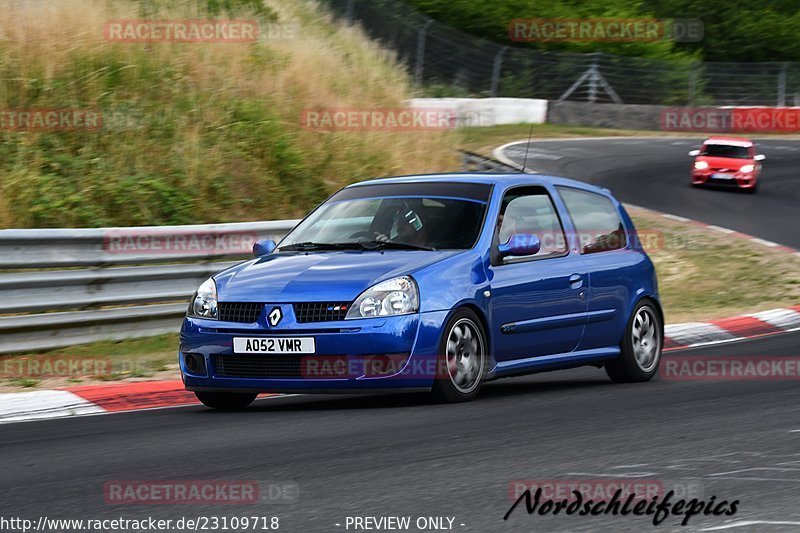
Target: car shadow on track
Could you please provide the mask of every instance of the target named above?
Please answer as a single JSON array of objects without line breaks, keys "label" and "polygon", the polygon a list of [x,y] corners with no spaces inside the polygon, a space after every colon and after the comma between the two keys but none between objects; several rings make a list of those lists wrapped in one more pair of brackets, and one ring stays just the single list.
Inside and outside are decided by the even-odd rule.
[{"label": "car shadow on track", "polygon": [[[698,186],[693,186],[689,183],[689,187],[697,191],[721,192],[724,193],[742,195],[746,197],[752,195],[749,190],[733,186],[728,185],[706,184]],[[761,192],[760,188],[759,192]]]},{"label": "car shadow on track", "polygon": [[[322,395],[318,396],[306,395],[296,395],[259,401],[250,406],[245,412],[322,411],[382,409],[443,406],[448,404],[438,403],[430,393],[396,393],[394,394],[382,394],[346,396]],[[526,380],[493,382],[485,385],[476,399],[463,405],[475,403],[484,403],[516,396],[528,396],[540,394],[549,394],[571,390],[581,390],[596,387],[614,385],[602,376],[595,379],[584,379],[537,381]]]}]

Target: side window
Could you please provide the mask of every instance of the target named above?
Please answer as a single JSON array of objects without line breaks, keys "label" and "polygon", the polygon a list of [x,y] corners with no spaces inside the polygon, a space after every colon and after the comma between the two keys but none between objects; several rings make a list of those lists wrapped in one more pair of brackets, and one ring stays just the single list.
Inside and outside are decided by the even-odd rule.
[{"label": "side window", "polygon": [[540,257],[565,254],[567,250],[566,240],[563,229],[551,199],[544,189],[537,187],[527,187],[510,190],[504,197],[497,225],[498,242],[505,243],[515,234],[535,234],[540,239],[541,249],[534,257]]},{"label": "side window", "polygon": [[558,187],[559,192],[566,205],[577,232],[581,253],[588,254],[624,248],[627,244],[625,231],[617,209],[607,197],[594,193],[567,187]]}]

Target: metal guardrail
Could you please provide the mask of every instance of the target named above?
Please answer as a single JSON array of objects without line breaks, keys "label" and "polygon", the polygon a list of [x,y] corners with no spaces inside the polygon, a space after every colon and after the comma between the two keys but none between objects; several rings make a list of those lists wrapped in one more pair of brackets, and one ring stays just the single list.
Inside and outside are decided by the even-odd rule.
[{"label": "metal guardrail", "polygon": [[472,172],[499,173],[518,173],[521,171],[518,168],[503,162],[496,159],[488,158],[479,154],[469,151],[461,150],[462,167],[465,171]]},{"label": "metal guardrail", "polygon": [[174,332],[178,329],[191,295],[199,284],[208,277],[249,256],[248,252],[254,240],[270,238],[278,240],[297,224],[297,220],[187,226],[90,229],[40,229],[0,230],[0,300],[3,304],[0,320],[0,354],[56,348],[105,339],[118,339]]},{"label": "metal guardrail", "polygon": [[84,267],[103,267],[113,265],[151,263],[158,262],[212,260],[229,256],[222,247],[193,248],[189,242],[185,249],[170,253],[166,250],[138,253],[134,250],[114,251],[115,238],[136,237],[159,237],[162,242],[177,241],[180,237],[189,238],[193,236],[210,237],[235,235],[244,237],[273,238],[281,237],[299,221],[296,220],[250,222],[223,224],[86,229],[16,229],[0,230],[0,270],[35,268]]}]

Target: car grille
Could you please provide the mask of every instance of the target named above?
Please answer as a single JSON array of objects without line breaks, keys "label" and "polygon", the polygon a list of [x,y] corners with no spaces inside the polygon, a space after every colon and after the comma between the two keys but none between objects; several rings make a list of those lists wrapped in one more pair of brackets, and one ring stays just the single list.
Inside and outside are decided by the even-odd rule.
[{"label": "car grille", "polygon": [[736,179],[731,179],[717,178],[712,175],[707,178],[707,182],[709,183],[725,185],[737,186],[738,184]]},{"label": "car grille", "polygon": [[244,323],[255,323],[257,320],[264,306],[264,303],[250,302],[218,302],[218,310],[219,320],[227,322]]},{"label": "car grille", "polygon": [[350,302],[310,302],[308,303],[297,303],[293,305],[297,323],[323,322],[344,320],[350,306]]},{"label": "car grille", "polygon": [[216,354],[214,358],[216,374],[221,377],[260,378],[302,378],[302,361],[303,355],[278,355],[258,356],[222,355]]},{"label": "car grille", "polygon": [[409,356],[407,353],[360,356],[336,355],[264,354],[241,355],[233,354],[213,354],[215,375],[220,377],[266,379],[351,379],[366,374],[374,377],[391,375],[398,372],[404,367]]},{"label": "car grille", "polygon": [[[297,303],[293,305],[297,323],[303,323],[324,322],[344,320],[350,305],[350,302],[309,302],[307,303]],[[226,322],[243,323],[255,323],[260,315],[262,310],[266,304],[259,302],[219,302],[218,307],[219,319]]]}]

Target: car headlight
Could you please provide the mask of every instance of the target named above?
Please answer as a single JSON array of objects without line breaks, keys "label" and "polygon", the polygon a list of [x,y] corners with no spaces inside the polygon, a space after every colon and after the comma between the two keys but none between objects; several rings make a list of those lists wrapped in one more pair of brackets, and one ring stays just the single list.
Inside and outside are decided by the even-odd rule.
[{"label": "car headlight", "polygon": [[188,311],[188,315],[200,318],[211,319],[218,319],[218,311],[217,290],[214,278],[210,278],[202,283],[196,292],[190,303]]},{"label": "car headlight", "polygon": [[381,282],[366,290],[357,298],[346,315],[346,319],[355,319],[416,313],[419,309],[419,295],[417,285],[411,277],[403,276]]},{"label": "car headlight", "polygon": [[754,169],[754,165],[752,164],[747,164],[740,167],[739,171],[743,173],[748,173],[753,171]]},{"label": "car headlight", "polygon": [[709,165],[706,161],[696,161],[694,164],[694,168],[700,170],[708,169]]}]

